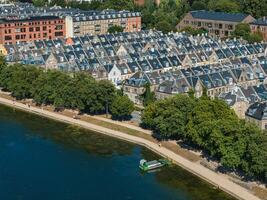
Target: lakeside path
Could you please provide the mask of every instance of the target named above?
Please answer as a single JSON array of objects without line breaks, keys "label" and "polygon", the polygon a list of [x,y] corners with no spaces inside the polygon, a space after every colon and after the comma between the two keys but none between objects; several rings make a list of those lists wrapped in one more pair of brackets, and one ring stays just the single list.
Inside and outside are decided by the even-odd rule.
[{"label": "lakeside path", "polygon": [[0,97],[0,103],[7,106],[16,108],[42,116],[47,117],[59,121],[75,125],[97,132],[131,142],[144,146],[153,151],[161,155],[170,159],[178,165],[183,168],[224,191],[228,193],[238,199],[245,200],[261,200],[255,196],[247,190],[231,181],[225,177],[218,174],[196,163],[190,161],[186,159],[163,147],[159,147],[157,144],[142,138],[141,138],[124,133],[116,131],[99,126],[83,121],[69,117],[53,112],[34,107],[10,100]]}]

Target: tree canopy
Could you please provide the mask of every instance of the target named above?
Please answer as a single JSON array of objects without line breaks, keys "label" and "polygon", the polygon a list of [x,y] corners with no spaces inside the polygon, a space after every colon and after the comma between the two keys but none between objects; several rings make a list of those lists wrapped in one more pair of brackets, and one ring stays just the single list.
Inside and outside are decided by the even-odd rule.
[{"label": "tree canopy", "polygon": [[210,155],[217,159],[225,167],[232,170],[242,170],[248,176],[263,181],[267,182],[267,135],[263,133],[259,128],[254,125],[238,119],[234,112],[226,103],[221,100],[217,99],[212,100],[207,97],[202,97],[198,100],[192,96],[178,95],[173,97],[157,101],[147,106],[142,115],[142,126],[152,130],[163,138],[181,139],[183,141],[202,149]]},{"label": "tree canopy", "polygon": [[46,72],[35,66],[17,64],[11,65],[6,65],[4,60],[1,56],[0,61],[0,87],[4,90],[11,92],[12,96],[18,99],[32,98],[35,103],[39,105],[53,105],[56,109],[67,108],[76,110],[92,114],[98,114],[106,112],[106,108],[112,109],[112,114],[114,114],[114,118],[120,119],[130,115],[133,110],[133,104],[129,101],[128,97],[121,97],[121,92],[117,92],[113,84],[109,81],[105,80],[97,81],[89,75],[83,72],[75,73],[71,75],[60,71],[53,70],[49,70]]},{"label": "tree canopy", "polygon": [[110,109],[112,116],[113,119],[123,120],[128,119],[131,117],[131,114],[134,110],[134,103],[127,97],[129,96],[123,95],[124,96],[117,95],[111,105],[111,109]]},{"label": "tree canopy", "polygon": [[123,32],[124,31],[123,27],[116,25],[112,26],[108,28],[108,33],[116,33]]},{"label": "tree canopy", "polygon": [[232,36],[235,37],[242,38],[246,40],[250,43],[261,42],[263,39],[263,34],[258,29],[256,32],[252,33],[249,24],[243,23],[239,24],[238,24],[233,32]]}]

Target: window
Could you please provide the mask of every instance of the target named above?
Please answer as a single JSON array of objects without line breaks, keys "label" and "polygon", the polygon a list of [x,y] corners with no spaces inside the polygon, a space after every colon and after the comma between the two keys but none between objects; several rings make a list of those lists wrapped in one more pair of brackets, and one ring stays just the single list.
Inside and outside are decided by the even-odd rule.
[{"label": "window", "polygon": [[20,35],[16,35],[15,38],[17,40],[21,39],[20,38]]},{"label": "window", "polygon": [[59,36],[63,36],[63,32],[55,32],[55,36],[58,37]]},{"label": "window", "polygon": [[63,28],[63,26],[61,25],[56,25],[55,30],[62,30]]},{"label": "window", "polygon": [[46,31],[47,29],[47,27],[45,25],[43,28],[43,31]]},{"label": "window", "polygon": [[228,25],[228,29],[231,30],[233,30],[233,25]]},{"label": "window", "polygon": [[5,36],[5,40],[12,40],[12,36]]},{"label": "window", "polygon": [[29,32],[33,32],[34,31],[33,27],[30,27],[29,30]]},{"label": "window", "polygon": [[35,31],[36,29],[36,31],[40,31],[40,27],[36,27]]}]

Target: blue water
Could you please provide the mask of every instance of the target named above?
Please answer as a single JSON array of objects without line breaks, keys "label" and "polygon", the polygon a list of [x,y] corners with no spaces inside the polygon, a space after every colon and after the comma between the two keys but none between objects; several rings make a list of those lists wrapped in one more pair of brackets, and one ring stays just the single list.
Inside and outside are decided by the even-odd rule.
[{"label": "blue water", "polygon": [[138,146],[112,138],[46,119],[0,106],[0,200],[86,200],[131,200],[133,199],[148,200],[228,200],[233,199],[224,193],[213,188],[199,179],[176,166],[169,167],[153,173],[142,173],[138,168],[139,160],[143,158],[150,159],[158,158],[158,156],[142,147]]}]

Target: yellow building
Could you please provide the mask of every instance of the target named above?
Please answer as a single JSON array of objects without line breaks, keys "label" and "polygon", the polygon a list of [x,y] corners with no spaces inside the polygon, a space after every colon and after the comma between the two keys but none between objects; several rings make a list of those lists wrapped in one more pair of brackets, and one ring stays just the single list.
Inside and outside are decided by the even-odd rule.
[{"label": "yellow building", "polygon": [[7,51],[3,44],[0,44],[0,54],[6,56],[7,55]]}]

